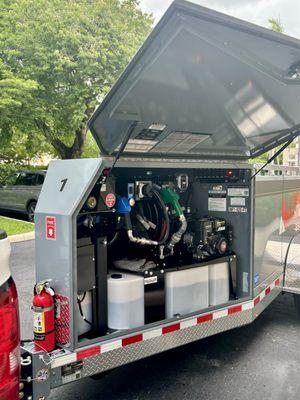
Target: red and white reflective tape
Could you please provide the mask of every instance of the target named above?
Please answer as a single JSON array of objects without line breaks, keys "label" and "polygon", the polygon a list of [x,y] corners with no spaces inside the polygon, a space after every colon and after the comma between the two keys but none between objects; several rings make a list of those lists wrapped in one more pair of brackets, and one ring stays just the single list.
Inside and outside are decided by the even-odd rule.
[{"label": "red and white reflective tape", "polygon": [[178,322],[166,325],[160,328],[156,328],[145,332],[132,335],[125,338],[102,344],[89,347],[76,352],[63,355],[52,359],[51,367],[54,368],[101,354],[121,348],[150,339],[168,334],[173,332],[205,323],[209,323],[210,321],[230,316],[234,314],[253,309],[267,296],[272,292],[275,287],[279,286],[282,281],[282,277],[280,277],[273,282],[257,296],[252,300],[223,309],[209,313],[202,314],[198,316]]}]

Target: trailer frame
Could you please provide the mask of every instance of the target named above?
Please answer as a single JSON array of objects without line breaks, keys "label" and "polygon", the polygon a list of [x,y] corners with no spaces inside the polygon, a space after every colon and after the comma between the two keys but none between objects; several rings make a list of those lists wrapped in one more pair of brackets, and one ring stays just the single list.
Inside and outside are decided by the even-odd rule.
[{"label": "trailer frame", "polygon": [[115,368],[210,336],[252,323],[264,310],[283,291],[283,275],[281,274],[275,278],[269,279],[263,283],[261,292],[252,299],[241,302],[237,301],[234,305],[203,313],[198,313],[186,318],[179,318],[173,322],[163,323],[156,327],[143,329],[133,334],[124,334],[119,339],[102,340],[95,344],[73,352],[63,349],[55,350],[50,354],[35,351],[33,342],[23,343],[21,359],[22,371],[22,380],[24,384],[24,392],[28,400],[46,400],[50,394],[51,390],[62,385],[105,372]]}]

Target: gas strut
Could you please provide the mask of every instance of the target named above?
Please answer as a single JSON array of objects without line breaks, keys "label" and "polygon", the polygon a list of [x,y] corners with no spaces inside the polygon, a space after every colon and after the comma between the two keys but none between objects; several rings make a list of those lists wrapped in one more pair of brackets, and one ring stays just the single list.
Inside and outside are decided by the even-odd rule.
[{"label": "gas strut", "polygon": [[137,124],[137,121],[134,121],[129,127],[122,142],[116,155],[112,165],[109,171],[108,177],[110,174],[111,176],[111,173],[116,164],[124,150],[128,141],[130,138]]}]

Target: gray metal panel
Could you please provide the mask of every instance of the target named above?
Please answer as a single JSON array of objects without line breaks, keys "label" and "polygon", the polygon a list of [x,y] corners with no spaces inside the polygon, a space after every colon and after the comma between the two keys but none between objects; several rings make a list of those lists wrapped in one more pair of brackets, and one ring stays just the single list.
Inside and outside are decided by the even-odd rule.
[{"label": "gray metal panel", "polygon": [[266,177],[256,177],[255,184],[255,194],[254,239],[254,283],[255,287],[259,286],[267,279],[274,274],[278,274],[282,273],[283,269],[282,242],[281,227],[281,211],[283,191],[283,176]]},{"label": "gray metal panel", "polygon": [[[220,169],[220,167],[226,169],[253,169],[253,165],[245,161],[217,159],[204,160],[186,158],[178,159],[167,158],[163,157],[152,158],[142,157],[121,157],[116,166],[119,168],[162,168],[167,166],[175,170],[177,169],[198,168],[203,168]],[[113,160],[113,157],[105,157],[106,162]]]},{"label": "gray metal panel", "polygon": [[[102,162],[102,158],[98,159],[61,160],[55,160],[50,162],[46,176],[36,209],[36,214],[56,214],[69,216],[73,214],[85,193],[86,189],[90,185]],[[61,190],[64,178],[68,179],[62,192]]]},{"label": "gray metal panel", "polygon": [[[245,207],[247,212],[243,213],[239,212],[229,212],[231,196],[226,195],[226,211],[209,211],[208,206],[208,198],[209,192],[213,191],[215,183],[207,183],[201,182],[194,184],[192,207],[192,212],[198,212],[202,219],[207,215],[218,218],[224,218],[228,224],[233,227],[233,238],[232,249],[237,256],[237,293],[238,298],[243,298],[252,295],[252,232],[251,228],[252,212],[252,181],[245,183],[239,182],[235,183],[222,183],[222,189],[228,193],[228,189],[244,187],[249,189],[249,196],[245,197]],[[249,170],[249,176],[251,176],[251,170]]]},{"label": "gray metal panel", "polygon": [[[35,248],[36,256],[36,281],[52,278],[51,285],[57,293],[67,297],[70,303],[71,316],[69,321],[71,338],[70,339],[72,349],[77,339],[75,321],[77,320],[73,316],[74,311],[77,282],[76,241],[76,223],[74,220],[77,209],[85,200],[89,193],[89,189],[99,175],[102,164],[102,159],[82,159],[80,160],[63,160],[51,162],[46,177],[36,210],[35,218],[36,226],[36,244]],[[46,239],[46,216],[54,217],[56,220],[56,240],[50,240]],[[62,182],[63,179],[67,179],[64,189],[61,192]]]},{"label": "gray metal panel", "polygon": [[287,176],[285,173],[284,178],[284,194],[282,208],[283,250],[283,256],[286,262],[286,268],[285,285],[284,290],[290,292],[300,294],[300,179],[298,178]]},{"label": "gray metal panel", "polygon": [[[300,41],[184,1],[175,1],[171,6],[105,99],[92,118],[89,125],[96,140],[103,153],[112,154],[124,139],[133,122],[138,122],[124,151],[142,154],[173,156],[178,154],[185,157],[226,156],[247,157],[278,145],[278,140],[287,140],[292,130],[297,131],[300,120],[297,99],[300,94],[300,76],[297,70],[300,59]],[[139,134],[153,124],[167,125],[165,129],[152,139],[148,137],[143,143],[136,141],[144,137]],[[180,131],[183,136],[176,138],[171,134]],[[189,138],[185,132],[191,133]],[[191,140],[195,145],[191,147]]]}]

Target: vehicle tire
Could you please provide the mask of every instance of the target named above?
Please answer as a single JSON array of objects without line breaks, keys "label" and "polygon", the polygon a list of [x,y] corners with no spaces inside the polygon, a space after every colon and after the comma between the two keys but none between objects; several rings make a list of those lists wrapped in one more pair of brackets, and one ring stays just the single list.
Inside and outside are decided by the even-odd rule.
[{"label": "vehicle tire", "polygon": [[30,222],[34,222],[34,214],[37,202],[36,201],[32,201],[28,204],[27,209],[27,213],[28,221]]},{"label": "vehicle tire", "polygon": [[294,302],[297,313],[300,319],[300,294],[294,294]]}]

